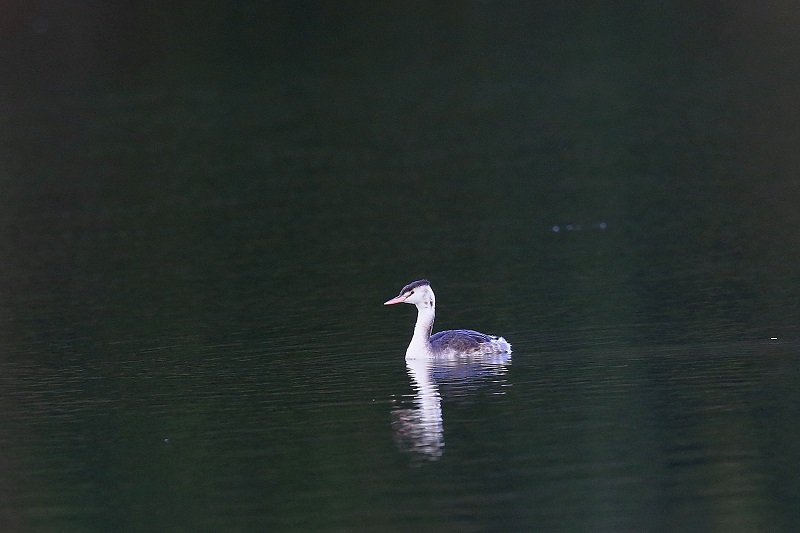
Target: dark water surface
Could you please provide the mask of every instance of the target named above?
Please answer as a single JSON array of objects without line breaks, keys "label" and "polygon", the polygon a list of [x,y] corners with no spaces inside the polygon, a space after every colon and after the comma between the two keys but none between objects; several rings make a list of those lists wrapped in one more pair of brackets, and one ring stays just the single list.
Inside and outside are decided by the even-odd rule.
[{"label": "dark water surface", "polygon": [[[623,4],[591,9],[567,2],[533,8],[526,3],[480,2],[454,7],[329,7],[312,2],[148,7],[44,4],[15,8],[0,28],[0,199],[0,525],[4,531],[794,531],[800,522],[800,359],[800,217],[797,8],[792,4],[646,8]],[[382,307],[408,281],[430,278],[439,303],[436,329],[469,328],[505,336],[515,348],[511,359],[456,366],[406,366],[404,355],[415,317],[412,306]]]}]

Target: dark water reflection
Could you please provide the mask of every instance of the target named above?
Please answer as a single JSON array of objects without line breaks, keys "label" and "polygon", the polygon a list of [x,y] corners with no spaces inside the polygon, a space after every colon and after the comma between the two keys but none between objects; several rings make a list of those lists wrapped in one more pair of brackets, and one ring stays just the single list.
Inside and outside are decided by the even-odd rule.
[{"label": "dark water reflection", "polygon": [[502,354],[490,354],[446,360],[406,359],[406,366],[414,391],[412,408],[396,406],[392,411],[395,440],[400,449],[430,460],[436,460],[442,455],[445,447],[442,406],[442,389],[446,399],[467,400],[483,385],[491,384],[492,389],[497,395],[503,392],[501,387],[506,385],[505,380],[507,366],[511,364],[511,353]]},{"label": "dark water reflection", "polygon": [[[34,6],[12,4],[0,22],[0,199],[0,531],[261,531],[265,530],[644,531],[795,531],[800,520],[799,387],[800,245],[797,68],[800,57],[793,7],[745,3],[642,6],[479,2],[451,10],[434,4],[393,8],[272,2],[162,6],[38,3]],[[387,291],[424,276],[437,286],[437,329],[469,328],[501,334],[514,345],[513,364],[408,369],[402,359],[414,319],[381,312]]]}]

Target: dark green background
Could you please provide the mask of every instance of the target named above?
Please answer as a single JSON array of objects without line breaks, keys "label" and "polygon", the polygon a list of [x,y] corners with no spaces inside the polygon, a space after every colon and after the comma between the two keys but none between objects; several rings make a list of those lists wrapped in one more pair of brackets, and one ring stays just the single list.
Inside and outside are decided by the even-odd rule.
[{"label": "dark green background", "polygon": [[[800,10],[792,3],[493,2],[383,4],[307,2],[87,2],[9,3],[0,23],[0,521],[12,531],[515,530],[792,530],[797,521],[798,355],[800,95]],[[503,395],[490,386],[442,397],[446,450],[437,462],[419,464],[392,446],[391,410],[412,393],[402,360],[414,313],[380,306],[410,280],[428,276],[437,292],[438,328],[467,327],[504,335],[515,348]]]}]

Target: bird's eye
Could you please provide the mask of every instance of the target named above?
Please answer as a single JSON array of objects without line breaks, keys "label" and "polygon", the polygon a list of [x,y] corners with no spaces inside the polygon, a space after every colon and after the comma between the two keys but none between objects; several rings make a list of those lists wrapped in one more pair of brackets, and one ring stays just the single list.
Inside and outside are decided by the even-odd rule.
[{"label": "bird's eye", "polygon": [[410,296],[414,294],[414,291],[413,290],[409,292],[409,296]]}]

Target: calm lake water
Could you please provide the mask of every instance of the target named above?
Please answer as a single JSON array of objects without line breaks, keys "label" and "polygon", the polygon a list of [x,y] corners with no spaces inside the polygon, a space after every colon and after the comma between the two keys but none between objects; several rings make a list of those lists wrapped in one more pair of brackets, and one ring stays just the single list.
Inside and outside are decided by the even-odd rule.
[{"label": "calm lake water", "polygon": [[[602,8],[489,1],[451,8],[410,5],[392,8],[244,2],[192,9],[41,5],[16,9],[0,26],[0,144],[0,530],[17,532],[209,531],[795,531],[800,523],[800,334],[800,216],[797,9],[739,3],[644,8],[633,4]],[[510,358],[450,366],[406,364],[404,355],[416,315],[413,306],[383,306],[404,284],[430,278],[439,303],[435,330],[466,327],[504,336],[514,347]]]}]

